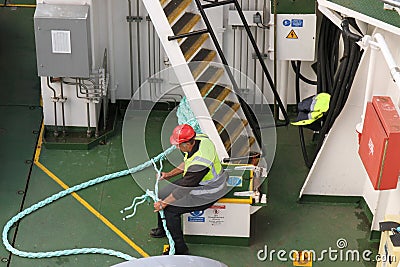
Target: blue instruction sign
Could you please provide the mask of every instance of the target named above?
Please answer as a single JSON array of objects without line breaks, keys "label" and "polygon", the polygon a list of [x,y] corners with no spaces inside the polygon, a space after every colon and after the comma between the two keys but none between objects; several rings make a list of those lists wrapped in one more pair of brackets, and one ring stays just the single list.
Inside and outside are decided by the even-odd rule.
[{"label": "blue instruction sign", "polygon": [[294,27],[303,27],[303,19],[292,19],[291,22],[291,26]]},{"label": "blue instruction sign", "polygon": [[188,216],[188,222],[205,222],[204,211],[192,211],[194,212],[190,212],[190,215],[192,216]]},{"label": "blue instruction sign", "polygon": [[283,25],[286,26],[290,26],[291,23],[290,20],[286,19],[284,20],[283,21]]},{"label": "blue instruction sign", "polygon": [[241,176],[229,176],[228,180],[227,181],[227,185],[233,187],[241,187],[242,185],[242,180],[243,180]]}]

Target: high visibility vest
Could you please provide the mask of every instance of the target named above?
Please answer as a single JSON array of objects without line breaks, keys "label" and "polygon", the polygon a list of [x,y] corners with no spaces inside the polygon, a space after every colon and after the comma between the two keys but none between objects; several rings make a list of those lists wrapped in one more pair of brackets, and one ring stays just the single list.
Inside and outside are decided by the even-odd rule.
[{"label": "high visibility vest", "polygon": [[296,122],[290,123],[297,126],[308,125],[314,122],[320,118],[328,111],[329,107],[330,99],[330,95],[326,93],[321,93],[311,97],[305,99],[298,104],[299,113]]},{"label": "high visibility vest", "polygon": [[185,153],[184,162],[185,163],[183,176],[185,175],[189,167],[193,165],[199,165],[207,167],[210,169],[206,175],[203,178],[200,183],[200,185],[205,185],[213,181],[217,180],[223,171],[223,169],[219,159],[214,145],[210,139],[206,135],[202,134],[197,134],[195,139],[200,141],[199,149],[189,158],[187,157],[189,153]]}]

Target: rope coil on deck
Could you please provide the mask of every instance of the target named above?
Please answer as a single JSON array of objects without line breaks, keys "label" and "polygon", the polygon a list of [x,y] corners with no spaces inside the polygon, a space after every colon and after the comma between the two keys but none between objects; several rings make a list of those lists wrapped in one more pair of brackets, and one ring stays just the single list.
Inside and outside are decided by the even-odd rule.
[{"label": "rope coil on deck", "polygon": [[171,153],[176,148],[172,145],[171,147],[150,160],[138,166],[125,170],[101,176],[59,192],[39,202],[20,212],[9,220],[3,228],[2,237],[3,243],[7,250],[16,255],[28,258],[46,258],[63,256],[81,254],[105,254],[118,257],[127,260],[131,260],[136,258],[126,254],[109,249],[99,248],[88,248],[72,249],[44,252],[29,252],[21,251],[15,248],[9,243],[8,234],[13,225],[29,214],[63,197],[72,193],[100,183],[131,174],[141,171],[157,162],[165,159],[167,155]]},{"label": "rope coil on deck", "polygon": [[[20,212],[9,220],[3,228],[2,239],[4,245],[8,251],[17,256],[28,258],[47,258],[64,256],[82,254],[104,254],[121,258],[129,261],[136,258],[124,253],[109,249],[101,248],[87,248],[71,249],[43,252],[27,252],[16,249],[9,243],[8,234],[13,225],[29,214],[45,206],[70,194],[97,184],[141,171],[153,165],[157,173],[157,177],[155,187],[155,193],[147,189],[145,194],[140,197],[135,198],[132,205],[126,209],[134,208],[133,213],[123,219],[134,216],[137,205],[141,204],[152,199],[158,202],[158,183],[162,168],[162,160],[175,149],[175,146],[171,146],[162,153],[142,164],[129,169],[101,176],[74,186],[59,192],[31,206]],[[185,96],[181,101],[177,111],[178,123],[181,124],[186,123],[191,125],[197,133],[201,133],[201,129],[187,101]],[[163,225],[170,244],[170,248],[169,255],[175,254],[174,242],[170,233],[167,228],[165,219]],[[160,211],[161,218],[164,218],[164,210]],[[160,162],[160,168],[157,169],[156,162]],[[137,199],[140,201],[136,203]]]}]

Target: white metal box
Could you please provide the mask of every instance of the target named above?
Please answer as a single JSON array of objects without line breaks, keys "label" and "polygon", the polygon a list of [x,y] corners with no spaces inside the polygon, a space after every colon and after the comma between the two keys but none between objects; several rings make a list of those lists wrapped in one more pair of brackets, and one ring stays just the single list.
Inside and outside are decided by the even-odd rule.
[{"label": "white metal box", "polygon": [[[314,61],[315,55],[316,21],[316,14],[277,14],[276,31],[276,42],[277,46],[276,50],[277,56],[277,60],[291,60]],[[271,26],[270,35],[270,47],[274,50],[274,37],[273,39],[274,32]],[[272,14],[270,18],[274,18]]]},{"label": "white metal box", "polygon": [[90,35],[89,6],[85,5],[66,5],[38,4],[34,16],[35,37],[38,73],[39,76],[68,77],[89,77],[91,66],[91,48]]},{"label": "white metal box", "polygon": [[183,231],[185,235],[215,236],[234,237],[241,237],[250,238],[250,204],[244,204],[222,203],[217,202],[212,206],[204,211],[193,212],[183,215]]}]

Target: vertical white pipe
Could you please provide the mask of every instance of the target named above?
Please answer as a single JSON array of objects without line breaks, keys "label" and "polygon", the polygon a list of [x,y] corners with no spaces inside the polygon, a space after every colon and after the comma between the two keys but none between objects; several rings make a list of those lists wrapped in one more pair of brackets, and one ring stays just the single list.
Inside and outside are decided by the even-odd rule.
[{"label": "vertical white pipe", "polygon": [[370,45],[370,58],[368,68],[368,72],[366,84],[365,94],[364,98],[363,111],[361,117],[361,123],[360,127],[357,131],[362,131],[365,115],[367,104],[372,98],[372,94],[373,90],[372,87],[373,81],[375,77],[374,73],[375,69],[376,59],[378,49],[375,45]]},{"label": "vertical white pipe", "polygon": [[[286,60],[278,61],[278,63],[280,68],[279,77],[279,81],[278,85],[279,89],[278,90],[283,105],[287,110],[287,104],[288,84],[288,75],[289,61]],[[285,119],[281,111],[279,111],[279,117],[280,121]]]},{"label": "vertical white pipe", "polygon": [[111,88],[110,93],[111,102],[114,103],[116,102],[116,93],[117,85],[114,85],[115,66],[114,61],[115,60],[114,53],[114,44],[113,23],[113,7],[114,3],[111,1],[107,1],[107,11],[108,33],[108,43],[109,47],[108,52],[108,56],[109,72],[110,76],[109,87]]},{"label": "vertical white pipe", "polygon": [[[384,38],[380,33],[376,33],[374,36],[385,59],[388,66],[393,79],[395,81],[396,85],[400,91],[400,70],[395,61],[390,51]],[[396,103],[397,104],[399,104],[397,98]]]},{"label": "vertical white pipe", "polygon": [[95,70],[96,68],[96,58],[95,43],[99,41],[96,39],[95,41],[95,28],[99,26],[94,24],[94,19],[96,11],[94,7],[94,3],[90,0],[91,1],[88,0],[87,3],[90,7],[89,13],[90,11],[90,27],[91,45],[91,51],[92,63],[91,70]]}]

